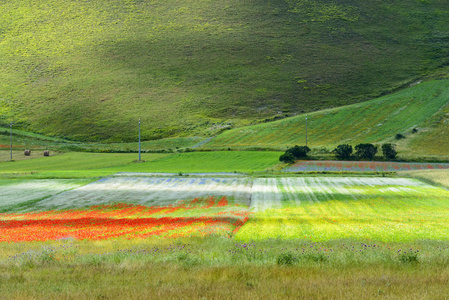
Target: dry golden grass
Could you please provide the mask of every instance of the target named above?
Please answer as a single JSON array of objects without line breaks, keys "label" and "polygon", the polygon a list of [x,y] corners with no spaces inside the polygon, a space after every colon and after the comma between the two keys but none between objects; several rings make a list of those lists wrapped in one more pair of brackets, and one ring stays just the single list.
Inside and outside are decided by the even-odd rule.
[{"label": "dry golden grass", "polygon": [[408,176],[422,180],[428,182],[442,186],[446,188],[449,188],[449,170],[418,170],[414,171],[402,171],[398,173],[402,176]]},{"label": "dry golden grass", "polygon": [[140,266],[132,266],[120,265],[113,269],[100,266],[80,267],[67,265],[63,268],[47,267],[9,272],[0,269],[2,297],[21,299],[160,299],[245,299],[251,298],[266,299],[286,299],[290,298],[313,299],[370,299],[381,297],[400,299],[444,299],[447,295],[447,287],[449,283],[449,268],[433,268],[408,266],[401,269],[388,267],[375,267],[367,269],[356,266],[340,270],[319,265],[307,268],[274,266],[246,266],[194,267],[190,268],[170,263],[148,263]]},{"label": "dry golden grass", "polygon": [[[405,246],[401,244],[382,244],[380,248],[363,250],[361,254],[350,249],[337,253],[327,261],[306,261],[285,265],[276,264],[276,251],[268,261],[251,261],[235,257],[222,260],[228,255],[228,249],[235,249],[233,240],[212,239],[178,241],[163,239],[132,241],[123,240],[98,242],[78,241],[69,242],[0,244],[0,281],[1,299],[192,299],[287,299],[291,298],[312,299],[371,299],[376,297],[399,299],[445,299],[449,280],[449,266],[445,243],[426,242],[406,246],[423,249],[418,262],[399,262],[394,255],[392,260],[385,259],[385,255],[397,253],[396,247]],[[274,241],[261,244],[269,253],[274,247],[281,251],[287,246],[290,250],[303,246],[295,242],[282,243]],[[340,245],[352,242],[348,240],[316,246],[342,249]],[[42,254],[52,247],[54,251],[54,258]],[[21,252],[22,258],[4,259]],[[359,244],[353,243],[357,249],[365,248]],[[352,257],[350,261],[341,258],[346,255]],[[164,252],[158,255],[152,254],[156,250]],[[146,249],[147,253],[142,255],[140,251]],[[118,249],[130,249],[128,253]],[[185,246],[184,250],[175,246]],[[27,259],[28,255],[37,259]]]}]

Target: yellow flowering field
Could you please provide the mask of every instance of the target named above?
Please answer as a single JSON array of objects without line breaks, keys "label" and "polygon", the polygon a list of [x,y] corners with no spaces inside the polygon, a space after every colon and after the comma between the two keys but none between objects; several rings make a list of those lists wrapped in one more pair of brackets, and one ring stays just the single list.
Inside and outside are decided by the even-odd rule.
[{"label": "yellow flowering field", "polygon": [[[426,184],[417,180],[398,178],[349,178],[311,177],[309,178],[286,178],[278,179],[270,178],[255,180],[253,187],[253,197],[251,206],[254,214],[234,237],[239,240],[287,239],[304,239],[314,241],[351,238],[387,242],[396,242],[431,239],[436,240],[449,240],[449,191]],[[259,186],[264,188],[260,193],[255,192]]]}]

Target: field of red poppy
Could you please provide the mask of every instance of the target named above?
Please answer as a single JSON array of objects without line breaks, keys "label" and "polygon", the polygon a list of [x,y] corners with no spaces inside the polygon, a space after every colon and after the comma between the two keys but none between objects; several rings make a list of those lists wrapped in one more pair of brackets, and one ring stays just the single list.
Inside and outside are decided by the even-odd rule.
[{"label": "field of red poppy", "polygon": [[230,236],[242,226],[250,214],[246,206],[230,204],[225,196],[220,199],[212,197],[199,198],[175,205],[149,207],[140,205],[126,204],[103,205],[95,206],[85,209],[77,209],[58,211],[50,211],[23,213],[0,213],[1,242],[45,241],[72,238],[78,240],[103,240],[121,237],[129,239],[157,236],[170,238],[188,236],[221,235]]}]

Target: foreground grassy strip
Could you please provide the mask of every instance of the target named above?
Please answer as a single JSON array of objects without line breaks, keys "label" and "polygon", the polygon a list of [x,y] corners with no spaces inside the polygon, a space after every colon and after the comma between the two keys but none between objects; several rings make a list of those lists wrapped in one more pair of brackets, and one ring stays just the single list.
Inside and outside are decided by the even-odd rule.
[{"label": "foreground grassy strip", "polygon": [[256,179],[253,185],[253,193],[251,206],[255,213],[236,235],[235,239],[246,241],[274,238],[283,239],[304,239],[314,241],[351,238],[364,240],[369,239],[388,242],[409,241],[423,239],[448,240],[449,234],[449,191],[424,184],[419,181],[395,178],[311,178],[275,178]]},{"label": "foreground grassy strip", "polygon": [[236,242],[227,238],[209,237],[205,238],[175,239],[116,240],[89,242],[68,240],[40,243],[0,243],[0,288],[4,298],[42,299],[68,297],[92,299],[105,298],[111,299],[168,298],[211,298],[295,298],[370,299],[378,297],[433,299],[446,297],[449,280],[449,244],[442,242],[420,241],[405,244],[366,242],[347,240],[319,243],[293,240],[289,241],[269,240],[246,244]]}]

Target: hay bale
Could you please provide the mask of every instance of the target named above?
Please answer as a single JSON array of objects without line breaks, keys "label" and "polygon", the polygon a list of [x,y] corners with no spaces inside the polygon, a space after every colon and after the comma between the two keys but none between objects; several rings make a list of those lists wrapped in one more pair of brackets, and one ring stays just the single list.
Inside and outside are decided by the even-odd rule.
[{"label": "hay bale", "polygon": [[44,152],[44,156],[50,156],[50,154],[49,150],[45,150]]},{"label": "hay bale", "polygon": [[31,150],[25,150],[24,153],[25,156],[30,156],[31,154]]}]

